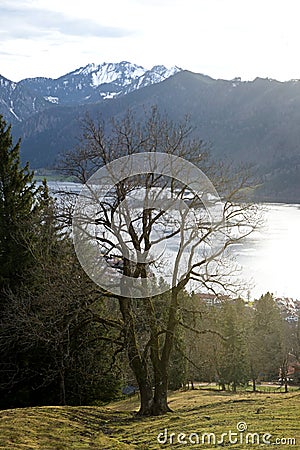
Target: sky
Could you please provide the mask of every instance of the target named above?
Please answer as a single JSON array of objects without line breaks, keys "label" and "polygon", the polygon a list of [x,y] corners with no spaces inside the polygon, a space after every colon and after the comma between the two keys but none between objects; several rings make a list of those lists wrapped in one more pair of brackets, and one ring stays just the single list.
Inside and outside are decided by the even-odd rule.
[{"label": "sky", "polygon": [[300,41],[300,0],[118,0],[0,0],[0,74],[15,82],[27,77],[43,76],[56,78],[90,63],[129,61],[149,68],[160,63],[169,66],[176,65],[184,69],[218,78],[229,79],[240,77],[244,80],[251,80],[258,76],[281,80],[300,79],[299,45]]}]

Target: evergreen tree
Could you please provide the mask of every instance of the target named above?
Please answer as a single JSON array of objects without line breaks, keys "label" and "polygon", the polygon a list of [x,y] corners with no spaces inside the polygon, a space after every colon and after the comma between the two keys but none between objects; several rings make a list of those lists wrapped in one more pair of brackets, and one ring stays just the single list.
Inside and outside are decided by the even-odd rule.
[{"label": "evergreen tree", "polygon": [[[11,126],[6,124],[5,120],[0,115],[0,306],[0,377],[1,399],[5,396],[3,390],[11,397],[12,381],[17,373],[20,380],[25,378],[25,372],[30,360],[29,355],[21,348],[22,336],[17,334],[10,336],[8,332],[8,326],[18,322],[19,314],[13,317],[12,312],[14,307],[13,302],[14,296],[20,296],[21,291],[34,284],[32,274],[36,273],[32,269],[37,264],[32,250],[33,246],[37,247],[38,234],[37,229],[38,222],[44,222],[39,212],[43,206],[43,200],[47,204],[46,200],[47,192],[46,185],[42,188],[38,188],[33,180],[33,172],[29,170],[29,165],[21,166],[20,157],[20,139],[14,146],[11,131]],[[9,322],[6,317],[10,317]]]},{"label": "evergreen tree", "polygon": [[[11,130],[0,115],[0,299],[1,303],[0,322],[0,408],[8,408],[41,404],[87,403],[97,399],[106,400],[114,396],[119,385],[118,372],[109,370],[116,349],[111,342],[103,323],[104,319],[99,323],[93,322],[95,303],[99,304],[99,297],[90,280],[84,275],[75,255],[71,241],[58,224],[56,206],[48,191],[45,181],[42,186],[37,187],[27,163],[22,169],[20,162],[20,140],[13,146]],[[96,337],[105,335],[102,341]],[[108,302],[104,302],[103,310]]]},{"label": "evergreen tree", "polygon": [[23,269],[28,263],[30,257],[30,253],[26,244],[30,230],[30,219],[35,207],[35,199],[38,189],[33,181],[33,172],[30,171],[27,163],[23,169],[20,165],[20,139],[15,146],[12,141],[11,126],[8,127],[2,116],[0,116],[0,284],[1,298],[3,293],[3,288],[13,289],[22,276]]},{"label": "evergreen tree", "polygon": [[245,303],[240,299],[224,302],[220,311],[221,332],[226,339],[222,343],[222,348],[218,356],[218,374],[222,384],[227,383],[228,385],[232,384],[232,389],[235,393],[238,385],[247,383],[249,374],[248,363],[247,338],[247,323],[248,321]]},{"label": "evergreen tree", "polygon": [[277,378],[279,369],[281,362],[282,337],[283,321],[280,315],[280,311],[272,295],[268,292],[261,296],[254,304],[254,311],[252,323],[252,331],[249,338],[248,344],[249,348],[250,360],[251,377],[253,381],[253,388],[255,391],[255,381],[259,378],[270,381]]}]

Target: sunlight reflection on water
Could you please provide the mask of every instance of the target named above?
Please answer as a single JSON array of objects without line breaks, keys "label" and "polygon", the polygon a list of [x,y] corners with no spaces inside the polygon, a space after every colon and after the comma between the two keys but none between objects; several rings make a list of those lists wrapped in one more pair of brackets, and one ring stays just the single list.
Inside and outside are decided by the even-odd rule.
[{"label": "sunlight reflection on water", "polygon": [[237,262],[243,266],[243,275],[247,281],[251,279],[254,285],[251,290],[251,296],[256,298],[265,292],[269,291],[278,296],[285,296],[300,299],[299,261],[300,259],[300,205],[278,204],[268,204],[264,213],[265,225],[263,229],[252,234],[249,238],[245,240],[241,246],[235,248],[234,253],[236,256]]}]

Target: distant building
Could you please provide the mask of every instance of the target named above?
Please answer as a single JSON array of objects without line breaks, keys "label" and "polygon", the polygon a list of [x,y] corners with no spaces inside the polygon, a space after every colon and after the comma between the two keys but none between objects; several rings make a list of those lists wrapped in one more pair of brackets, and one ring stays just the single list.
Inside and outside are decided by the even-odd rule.
[{"label": "distant building", "polygon": [[297,322],[300,314],[300,300],[290,298],[286,297],[276,297],[275,301],[279,308],[284,318],[289,322]]}]

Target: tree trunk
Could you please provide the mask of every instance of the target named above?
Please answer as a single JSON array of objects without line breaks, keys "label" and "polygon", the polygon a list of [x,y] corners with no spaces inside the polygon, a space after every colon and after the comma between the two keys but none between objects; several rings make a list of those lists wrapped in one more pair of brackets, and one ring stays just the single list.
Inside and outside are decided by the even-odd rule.
[{"label": "tree trunk", "polygon": [[168,412],[172,412],[167,403],[167,383],[162,380],[161,382],[154,386],[154,394],[152,387],[148,385],[142,384],[140,388],[141,400],[140,408],[138,414],[142,416],[155,416],[162,415]]},{"label": "tree trunk", "polygon": [[144,382],[140,383],[137,384],[139,384],[140,394],[140,408],[137,415],[146,416],[152,415],[153,397],[153,391],[152,386]]},{"label": "tree trunk", "polygon": [[169,316],[167,330],[163,347],[161,354],[160,354],[158,338],[158,331],[155,320],[155,315],[151,307],[151,302],[148,303],[147,313],[152,320],[150,319],[151,326],[150,355],[154,377],[154,392],[153,401],[150,410],[150,415],[162,415],[168,412],[172,412],[168,405],[167,399],[168,391],[168,374],[171,351],[172,351],[174,340],[174,334],[177,322],[176,319],[176,315],[178,304],[177,291],[173,290],[171,302],[171,307],[169,311]]},{"label": "tree trunk", "polygon": [[[132,309],[132,299],[128,298],[120,297],[119,302],[120,309],[124,322],[125,340],[130,366],[136,378],[140,390],[141,402],[138,414],[143,416],[152,415],[160,415],[171,411],[167,403],[168,381],[168,370],[171,352],[173,347],[175,327],[177,323],[176,316],[178,305],[177,290],[172,292],[171,306],[169,314],[167,330],[161,356],[159,351],[157,327],[153,321],[155,317],[151,308],[151,302],[145,298],[148,316],[151,326],[151,337],[149,342],[150,354],[150,361],[144,351],[142,354],[136,337],[135,322]],[[151,361],[154,377],[154,393],[153,391],[150,376],[150,362]]]},{"label": "tree trunk", "polygon": [[219,377],[218,385],[219,383],[219,387],[221,391],[226,391],[226,386],[224,381],[220,378]]},{"label": "tree trunk", "polygon": [[161,415],[172,411],[169,407],[167,401],[167,383],[161,381],[161,385],[155,386],[154,399],[153,398],[152,413],[154,415]]},{"label": "tree trunk", "polygon": [[65,404],[66,406],[66,398],[65,381],[65,371],[63,367],[61,367],[60,372],[60,404],[64,406]]},{"label": "tree trunk", "polygon": [[287,393],[288,393],[288,379],[287,375],[288,371],[287,367],[287,363],[286,363],[282,365],[281,370],[281,385],[284,385],[284,392]]},{"label": "tree trunk", "polygon": [[252,383],[253,381],[253,392],[256,392],[256,380],[253,376]]},{"label": "tree trunk", "polygon": [[163,347],[160,358],[158,352],[158,348],[152,347],[151,356],[152,365],[153,365],[155,385],[152,409],[152,415],[160,415],[172,411],[169,407],[167,402],[168,382],[168,372],[170,357],[174,342],[174,335],[177,322],[176,317],[178,306],[178,290],[172,289],[171,303],[169,311],[167,330]]},{"label": "tree trunk", "polygon": [[131,302],[131,298],[119,298],[119,304],[121,313],[124,320],[125,340],[129,362],[129,364],[134,374],[139,387],[141,401],[140,406],[139,415],[152,415],[153,395],[153,391],[149,373],[148,361],[141,355],[136,337],[135,324],[132,312]]},{"label": "tree trunk", "polygon": [[154,395],[152,409],[152,415],[161,415],[172,411],[169,407],[167,402],[168,384],[168,361],[160,361],[160,363],[154,367],[154,379],[155,377]]}]

